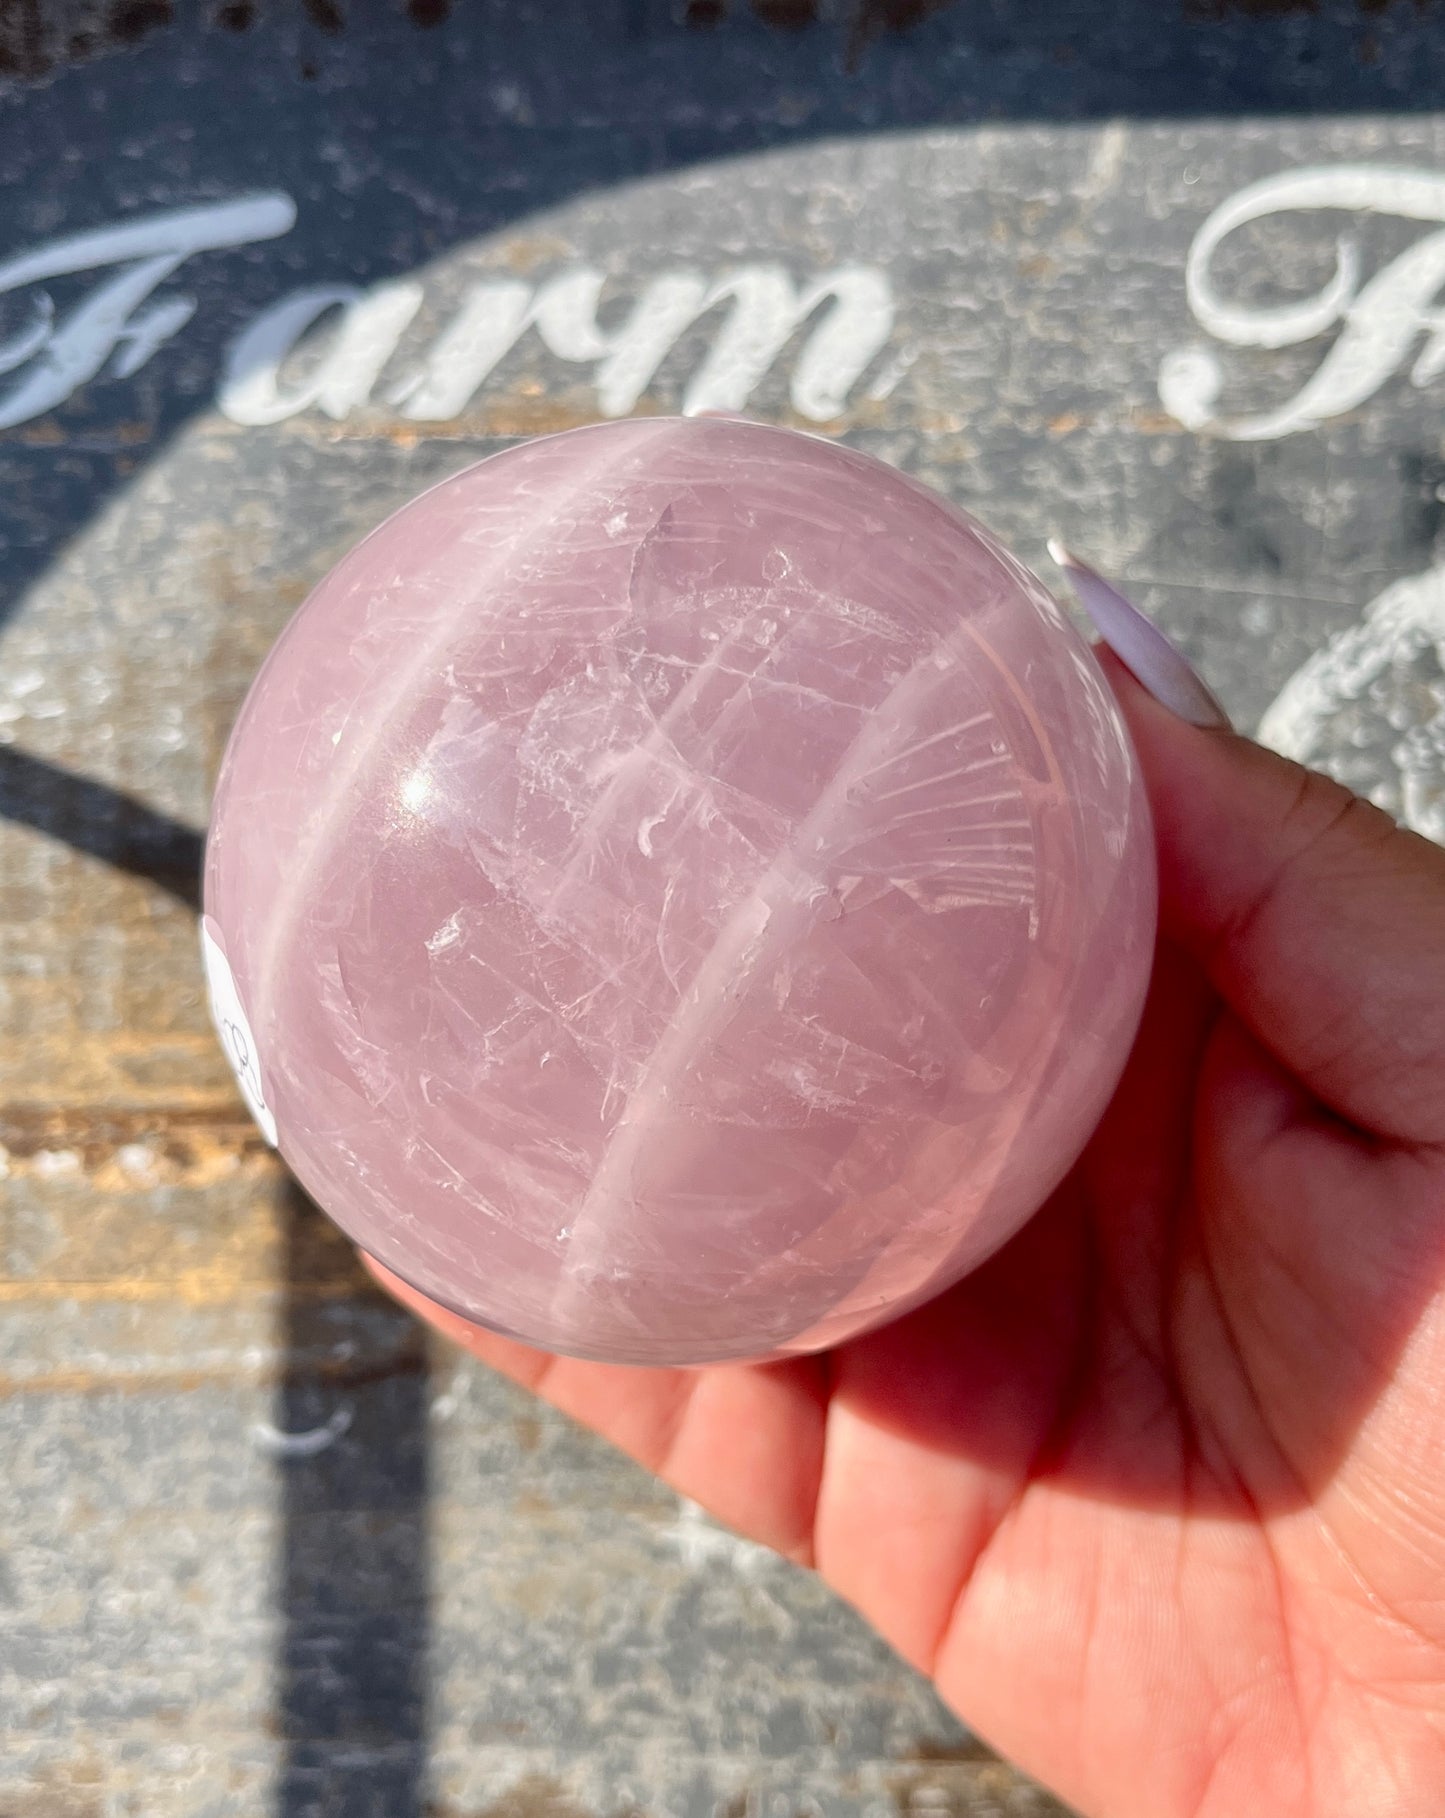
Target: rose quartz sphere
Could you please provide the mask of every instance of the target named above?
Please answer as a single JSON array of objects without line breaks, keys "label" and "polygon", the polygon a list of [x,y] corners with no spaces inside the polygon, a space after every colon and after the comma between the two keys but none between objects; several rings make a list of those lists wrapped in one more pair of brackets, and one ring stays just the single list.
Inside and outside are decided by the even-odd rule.
[{"label": "rose quartz sphere", "polygon": [[856,1334],[941,1291],[1017,1231],[1070,1167],[1106,1104],[1134,1035],[1152,955],[1155,896],[1153,843],[1136,760],[1101,672],[1042,585],[966,515],[876,460],[822,440],[734,419],[649,420],[591,427],[513,447],[429,491],[374,531],[319,585],[275,646],[239,715],[218,786],[205,883],[213,997],[250,1100],[303,1185],[355,1241],[426,1295],[485,1325],[546,1348],[625,1363],[676,1364],[809,1352]]}]

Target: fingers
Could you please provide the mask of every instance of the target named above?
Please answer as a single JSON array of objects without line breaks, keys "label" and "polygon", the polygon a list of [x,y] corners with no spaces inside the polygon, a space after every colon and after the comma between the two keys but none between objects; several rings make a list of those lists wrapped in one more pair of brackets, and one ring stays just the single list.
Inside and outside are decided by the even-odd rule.
[{"label": "fingers", "polygon": [[1445,852],[1404,829],[1345,789],[1240,737],[1190,726],[1146,694],[1116,659],[1103,657],[1140,754],[1157,826],[1163,925],[1200,963],[1245,1026],[1332,1111],[1377,1134],[1412,1144],[1445,1144]]},{"label": "fingers", "polygon": [[762,1366],[716,1366],[701,1370],[646,1369],[602,1364],[544,1353],[485,1330],[430,1302],[365,1253],[361,1261],[386,1291],[453,1342],[596,1432],[738,1532],[803,1564],[811,1564],[814,1511],[822,1467],[826,1382],[821,1362],[809,1360]]}]

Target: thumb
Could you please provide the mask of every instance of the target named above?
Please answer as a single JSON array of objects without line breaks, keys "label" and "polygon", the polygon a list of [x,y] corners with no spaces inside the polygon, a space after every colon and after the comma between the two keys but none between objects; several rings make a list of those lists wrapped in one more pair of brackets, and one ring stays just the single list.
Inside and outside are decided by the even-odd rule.
[{"label": "thumb", "polygon": [[1408,831],[1340,785],[1224,730],[1204,730],[1183,720],[1146,693],[1121,662],[1106,653],[1105,664],[1138,749],[1157,826],[1163,932],[1196,957],[1240,1021],[1331,1110],[1380,1136],[1416,1144],[1445,1143],[1445,851]]}]

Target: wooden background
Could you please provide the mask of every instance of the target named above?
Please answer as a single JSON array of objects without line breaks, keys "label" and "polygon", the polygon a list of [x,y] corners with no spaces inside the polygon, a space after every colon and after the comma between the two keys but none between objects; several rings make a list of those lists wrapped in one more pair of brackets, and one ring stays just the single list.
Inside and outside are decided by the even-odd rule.
[{"label": "wooden background", "polygon": [[[247,1121],[205,1020],[193,914],[208,794],[231,719],[258,662],[313,580],[379,517],[430,481],[516,437],[598,416],[603,345],[660,279],[784,272],[798,294],[840,268],[879,275],[890,317],[854,387],[825,420],[799,377],[819,315],[783,323],[748,408],[846,438],[943,487],[1038,563],[1053,528],[1133,584],[1248,724],[1268,712],[1295,743],[1433,831],[1442,803],[1442,379],[1411,365],[1430,339],[1423,315],[1370,393],[1310,426],[1246,441],[1228,425],[1298,395],[1347,326],[1278,349],[1224,342],[1199,319],[1185,281],[1188,248],[1212,210],[1249,184],[1303,169],[1445,171],[1445,21],[1430,5],[1155,5],[1144,0],[576,3],[176,8],[131,2],[0,9],[0,261],[107,230],[263,195],[295,205],[286,231],[181,257],[128,312],[78,316],[141,252],[50,274],[0,273],[0,339],[49,330],[0,380],[0,723],[0,1818],[351,1818],[725,1818],[1041,1815],[1061,1809],[987,1754],[817,1583],[719,1532],[598,1446],[424,1339],[365,1286],[345,1245],[294,1189]],[[1317,292],[1347,231],[1372,277],[1445,219],[1404,213],[1388,180],[1322,209],[1279,208],[1220,251],[1216,282],[1251,308]],[[476,286],[545,286],[588,270],[606,280],[591,332],[526,329],[452,415],[419,422],[395,396]],[[418,302],[368,385],[333,316],[276,377],[291,413],[261,424],[222,392],[230,350],[260,313],[313,286],[417,286]],[[716,352],[735,295],[680,332],[631,409],[674,411]],[[1226,375],[1220,423],[1187,426],[1160,395],[1160,369],[1203,347]],[[1410,584],[1409,610],[1352,683],[1330,656],[1386,588]],[[24,384],[57,389],[51,407],[15,405]]]}]

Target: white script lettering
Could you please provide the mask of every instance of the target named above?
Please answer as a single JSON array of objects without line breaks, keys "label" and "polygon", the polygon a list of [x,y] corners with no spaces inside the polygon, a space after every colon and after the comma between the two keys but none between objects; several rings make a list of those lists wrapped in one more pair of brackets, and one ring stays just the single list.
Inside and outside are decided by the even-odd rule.
[{"label": "white script lettering", "polygon": [[1294,211],[1349,210],[1445,224],[1445,174],[1385,165],[1342,165],[1282,173],[1254,183],[1219,205],[1199,230],[1187,258],[1186,289],[1190,307],[1201,328],[1227,345],[1271,349],[1304,343],[1342,324],[1319,366],[1295,396],[1273,410],[1255,415],[1224,417],[1216,410],[1225,379],[1222,364],[1212,348],[1197,344],[1172,350],[1159,367],[1159,394],[1165,409],[1187,427],[1242,441],[1274,439],[1308,430],[1355,408],[1375,394],[1407,360],[1421,336],[1428,337],[1411,370],[1412,383],[1422,387],[1445,370],[1445,312],[1435,302],[1445,278],[1445,229],[1427,234],[1362,284],[1358,251],[1348,239],[1338,242],[1333,276],[1315,295],[1285,305],[1251,306],[1229,301],[1217,290],[1211,263],[1224,238],[1243,225]]},{"label": "white script lettering", "polygon": [[18,372],[18,380],[0,394],[0,430],[28,421],[60,404],[99,372],[113,353],[116,377],[131,376],[193,316],[197,302],[190,296],[164,298],[144,308],[149,295],[189,257],[203,251],[233,247],[283,235],[295,224],[296,210],[291,197],[279,192],[238,198],[223,203],[165,211],[129,223],[72,235],[0,264],[0,297],[68,275],[120,267],[59,319],[49,290],[38,291],[31,322],[0,344],[0,374]]},{"label": "white script lettering", "polygon": [[[782,266],[760,263],[737,268],[714,281],[690,270],[665,272],[648,281],[620,326],[605,330],[598,321],[605,274],[589,266],[565,270],[535,286],[513,279],[486,280],[470,287],[457,311],[408,373],[383,392],[383,401],[414,421],[455,419],[530,329],[556,359],[593,366],[601,415],[619,418],[633,409],[686,331],[721,305],[728,311],[683,392],[682,411],[740,410],[796,333],[809,330],[790,372],[791,403],[809,420],[826,421],[843,411],[852,388],[890,338],[895,314],[891,283],[877,268],[846,264],[798,286]],[[340,286],[299,292],[266,309],[240,336],[229,354],[218,405],[229,419],[247,425],[271,424],[314,407],[339,420],[368,400],[424,298],[420,285],[406,280],[363,292]],[[336,326],[303,381],[283,384],[282,366],[301,341],[333,307],[340,311]]]}]

